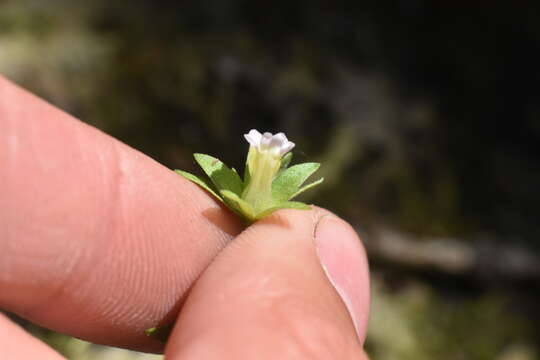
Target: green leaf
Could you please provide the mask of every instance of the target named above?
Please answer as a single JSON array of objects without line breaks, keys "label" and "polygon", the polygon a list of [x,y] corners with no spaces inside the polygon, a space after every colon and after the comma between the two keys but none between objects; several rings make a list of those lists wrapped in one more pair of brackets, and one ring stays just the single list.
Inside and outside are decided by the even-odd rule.
[{"label": "green leaf", "polygon": [[321,178],[305,186],[298,190],[295,194],[290,197],[293,198],[294,198],[299,195],[305,191],[310,189],[320,184],[324,181],[324,178]]},{"label": "green leaf", "polygon": [[182,170],[175,170],[176,173],[193,182],[201,187],[210,193],[215,197],[221,201],[223,202],[223,199],[213,190],[211,188],[206,182],[206,181],[190,173],[186,172]]},{"label": "green leaf", "polygon": [[295,165],[283,171],[272,183],[272,196],[276,202],[282,202],[290,199],[298,192],[301,185],[320,167],[320,163],[305,163],[301,164]]},{"label": "green leaf", "polygon": [[285,201],[258,214],[257,213],[256,219],[261,219],[280,209],[288,208],[293,209],[306,210],[310,210],[311,208],[310,206],[306,204],[301,202],[289,201]]},{"label": "green leaf", "polygon": [[194,154],[195,159],[204,171],[210,178],[218,190],[219,191],[224,190],[228,190],[240,196],[243,189],[243,184],[238,174],[225,165],[225,164],[218,159],[205,154]]},{"label": "green leaf", "polygon": [[[292,159],[292,152],[290,152],[286,154],[281,160],[280,168],[277,174],[276,173],[276,178],[278,177],[286,170]],[[247,185],[247,182],[246,183]]]},{"label": "green leaf", "polygon": [[293,153],[292,152],[288,152],[281,160],[281,164],[280,168],[282,169],[286,169],[290,163],[291,162]]},{"label": "green leaf", "polygon": [[247,220],[252,221],[256,219],[254,210],[252,206],[248,203],[242,199],[236,194],[228,190],[223,190],[220,192],[224,198],[229,206],[238,213],[246,218]]}]

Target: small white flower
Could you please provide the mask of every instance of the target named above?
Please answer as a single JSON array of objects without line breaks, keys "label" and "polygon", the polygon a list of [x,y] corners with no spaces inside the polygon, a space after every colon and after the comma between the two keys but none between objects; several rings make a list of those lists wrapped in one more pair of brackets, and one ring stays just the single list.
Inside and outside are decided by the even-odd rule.
[{"label": "small white flower", "polygon": [[248,143],[262,153],[264,152],[268,152],[277,157],[281,157],[294,148],[295,144],[287,139],[286,135],[281,132],[274,135],[268,132],[262,134],[258,131],[254,129],[251,129],[248,134],[243,134]]},{"label": "small white flower", "polygon": [[250,146],[247,159],[247,169],[249,176],[249,180],[242,194],[242,199],[252,205],[256,212],[262,211],[272,203],[272,183],[280,168],[283,155],[290,151],[296,145],[287,139],[284,133],[278,133],[274,135],[268,132],[262,134],[253,128],[249,133],[244,135]]},{"label": "small white flower", "polygon": [[250,145],[247,157],[243,180],[234,169],[229,168],[218,159],[204,154],[194,154],[195,159],[212,181],[212,186],[196,176],[180,170],[176,171],[181,175],[202,187],[224,203],[228,207],[246,219],[249,224],[263,218],[278,209],[287,208],[308,210],[309,206],[301,202],[291,201],[292,198],[321,183],[323,178],[302,187],[306,179],[317,170],[320,164],[316,163],[310,163],[298,164],[288,168],[293,153],[286,154],[294,148],[295,144],[289,141],[284,133],[273,134],[268,132],[261,134],[258,130],[253,129],[243,135]]}]

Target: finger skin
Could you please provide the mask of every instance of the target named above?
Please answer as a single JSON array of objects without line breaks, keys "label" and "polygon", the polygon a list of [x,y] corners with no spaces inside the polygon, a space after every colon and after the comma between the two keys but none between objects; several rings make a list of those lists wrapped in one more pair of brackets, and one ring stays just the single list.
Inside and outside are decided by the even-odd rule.
[{"label": "finger skin", "polygon": [[22,329],[0,313],[0,359],[17,359],[24,360],[28,359],[53,360],[62,360],[64,358],[40,341],[27,333]]},{"label": "finger skin", "polygon": [[202,190],[151,159],[57,109],[0,77],[0,290],[0,307],[14,312],[43,326],[93,341],[144,350],[159,350],[162,345],[144,336],[144,329],[174,320],[186,291],[223,246],[242,229],[235,216],[222,208]]},{"label": "finger skin", "polygon": [[[314,235],[315,225],[323,214],[329,214],[318,210],[310,211],[282,210],[253,225],[231,242],[216,258],[195,285],[187,299],[166,349],[167,359],[197,359],[202,360],[225,359],[365,359],[360,342],[346,307],[326,276],[319,262],[314,245]],[[367,314],[369,305],[369,281],[367,263],[364,256],[360,273],[356,274],[359,286],[364,289],[361,312]],[[367,316],[361,316],[362,322],[358,324],[361,333],[365,333]]]}]

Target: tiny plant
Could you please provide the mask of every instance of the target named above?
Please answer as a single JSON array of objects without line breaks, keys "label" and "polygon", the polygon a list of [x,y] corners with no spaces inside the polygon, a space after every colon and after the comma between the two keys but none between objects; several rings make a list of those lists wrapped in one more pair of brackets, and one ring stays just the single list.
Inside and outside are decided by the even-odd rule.
[{"label": "tiny plant", "polygon": [[[292,157],[291,151],[295,144],[289,141],[283,133],[272,134],[268,132],[262,134],[256,130],[252,130],[247,134],[243,135],[250,145],[248,153],[243,180],[234,168],[230,168],[217,158],[204,154],[194,154],[194,158],[209,178],[209,182],[190,173],[180,170],[174,170],[179,174],[200,186],[245,220],[249,224],[266,216],[279,209],[285,208],[300,209],[310,209],[309,205],[290,200],[305,191],[323,182],[323,177],[307,185],[302,186],[307,179],[319,168],[320,164],[312,162],[294,165],[289,167]],[[146,329],[147,335],[165,343],[172,329],[172,324]]]},{"label": "tiny plant", "polygon": [[250,145],[247,157],[243,180],[234,168],[230,168],[218,159],[208,155],[197,153],[193,156],[211,181],[209,182],[185,171],[176,170],[176,172],[200,186],[211,194],[233,211],[250,223],[260,219],[279,209],[285,208],[302,209],[311,209],[307,204],[291,200],[303,192],[323,182],[323,177],[307,185],[302,186],[307,179],[319,168],[320,164],[312,162],[294,165],[289,167],[292,157],[291,149],[296,145],[287,139],[284,133],[278,133],[274,135],[268,132],[262,134],[254,129],[244,136]]}]

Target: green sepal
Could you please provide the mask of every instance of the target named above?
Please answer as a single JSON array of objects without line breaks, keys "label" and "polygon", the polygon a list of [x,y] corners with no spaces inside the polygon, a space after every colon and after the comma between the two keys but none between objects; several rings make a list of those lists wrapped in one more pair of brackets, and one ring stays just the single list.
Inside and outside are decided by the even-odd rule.
[{"label": "green sepal", "polygon": [[320,184],[324,181],[324,178],[321,178],[309,184],[304,186],[297,191],[296,193],[291,196],[291,199],[294,198],[299,195],[305,191],[315,187]]},{"label": "green sepal", "polygon": [[206,182],[206,181],[190,173],[186,172],[182,170],[175,170],[176,173],[193,182],[201,187],[210,193],[222,202],[223,202],[223,200]]},{"label": "green sepal", "polygon": [[231,169],[218,159],[205,154],[195,153],[194,158],[204,171],[210,178],[216,187],[218,191],[226,190],[231,191],[239,196],[241,196],[243,188],[243,183],[236,171]]},{"label": "green sepal", "polygon": [[281,164],[280,169],[286,169],[290,163],[291,162],[293,153],[291,152],[290,152],[283,156],[283,157],[281,160]]},{"label": "green sepal", "polygon": [[[285,208],[308,210],[310,206],[300,202],[288,201],[292,198],[324,182],[322,178],[303,187],[302,185],[319,167],[320,163],[307,163],[295,165],[289,168],[288,167],[292,158],[292,153],[286,154],[281,160],[280,169],[272,184],[272,194],[264,204],[258,203],[257,211],[252,204],[247,202],[242,198],[244,187],[250,182],[250,175],[249,166],[246,165],[243,182],[235,169],[228,167],[218,159],[208,155],[196,153],[194,158],[211,180],[213,185],[201,178],[190,173],[180,170],[175,170],[175,172],[200,186],[222,202],[234,212],[245,219],[248,224],[265,217],[277,210]],[[163,332],[160,327],[147,330],[149,336]]]},{"label": "green sepal", "polygon": [[169,324],[161,326],[155,327],[145,330],[145,334],[150,337],[163,343],[166,343],[173,329],[174,325],[175,324]]},{"label": "green sepal", "polygon": [[244,173],[244,183],[246,187],[249,183],[251,179],[251,174],[249,168],[249,166],[246,162]]},{"label": "green sepal", "polygon": [[228,190],[222,190],[220,193],[226,201],[229,206],[230,207],[249,221],[254,221],[256,218],[254,210],[252,206],[248,203],[242,199],[236,194]]},{"label": "green sepal", "polygon": [[279,174],[274,180],[272,184],[272,196],[275,201],[279,203],[291,199],[294,195],[298,193],[302,184],[320,167],[320,163],[303,163],[288,168]]},{"label": "green sepal", "polygon": [[292,201],[287,201],[281,203],[262,212],[258,214],[257,213],[256,219],[261,219],[280,209],[290,209],[309,210],[312,208],[311,207],[305,203]]}]

